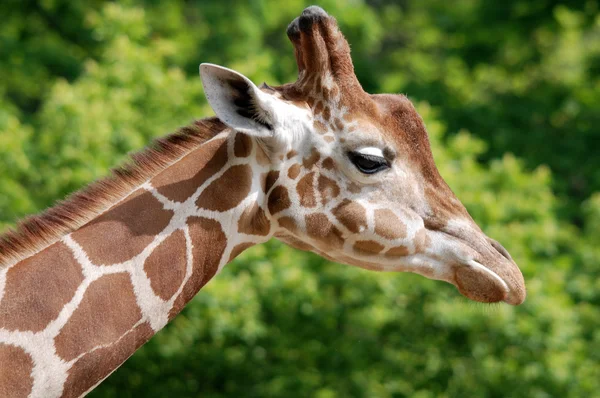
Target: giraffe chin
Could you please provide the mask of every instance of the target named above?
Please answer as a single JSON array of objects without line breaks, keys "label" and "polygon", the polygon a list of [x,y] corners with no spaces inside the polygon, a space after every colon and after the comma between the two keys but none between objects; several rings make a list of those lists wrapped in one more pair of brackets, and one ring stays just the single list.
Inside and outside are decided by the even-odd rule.
[{"label": "giraffe chin", "polygon": [[494,303],[503,301],[512,305],[520,305],[524,300],[526,296],[518,294],[512,294],[508,284],[496,273],[474,260],[470,260],[467,264],[456,269],[454,274],[455,278],[455,285],[461,294],[470,299],[478,302],[489,303]]}]

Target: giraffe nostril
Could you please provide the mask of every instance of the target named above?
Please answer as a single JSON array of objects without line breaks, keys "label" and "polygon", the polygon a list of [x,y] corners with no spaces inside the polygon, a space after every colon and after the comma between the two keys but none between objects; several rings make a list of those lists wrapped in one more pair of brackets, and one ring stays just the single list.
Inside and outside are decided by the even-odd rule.
[{"label": "giraffe nostril", "polygon": [[497,252],[499,252],[502,256],[511,261],[513,261],[512,257],[510,255],[506,249],[497,241],[493,239],[489,238],[488,238],[490,243],[494,248]]}]

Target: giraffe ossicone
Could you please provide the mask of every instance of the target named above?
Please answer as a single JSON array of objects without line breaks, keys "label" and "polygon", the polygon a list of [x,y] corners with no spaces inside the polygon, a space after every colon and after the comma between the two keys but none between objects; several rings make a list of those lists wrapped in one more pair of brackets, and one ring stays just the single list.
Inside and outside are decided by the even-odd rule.
[{"label": "giraffe ossicone", "polygon": [[349,47],[333,18],[314,5],[293,21],[286,31],[294,47],[299,79],[290,85],[258,87],[238,72],[211,64],[202,64],[199,69],[207,98],[219,119],[200,120],[133,158],[133,164],[87,189],[0,239],[0,396],[64,397],[79,396],[95,387],[172,318],[226,264],[245,249],[275,237],[299,249],[310,250],[332,260],[372,270],[413,272],[454,284],[463,295],[475,301],[520,304],[526,298],[522,274],[505,249],[482,232],[440,176],[434,163],[424,123],[408,99],[401,95],[371,95],[364,92],[354,73]]}]

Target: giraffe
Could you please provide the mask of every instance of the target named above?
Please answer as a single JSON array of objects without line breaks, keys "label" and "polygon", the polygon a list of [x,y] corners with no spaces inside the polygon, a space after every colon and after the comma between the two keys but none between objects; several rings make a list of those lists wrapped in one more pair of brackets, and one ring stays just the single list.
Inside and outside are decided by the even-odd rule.
[{"label": "giraffe", "polygon": [[257,86],[242,74],[213,64],[201,64],[200,71],[207,99],[218,117],[199,120],[132,157],[132,162],[39,216],[26,220],[0,240],[0,397],[73,397],[87,394],[183,309],[186,303],[228,263],[245,249],[275,237],[300,250],[309,250],[334,261],[379,271],[407,271],[454,284],[461,294],[475,301],[520,304],[526,299],[523,275],[506,250],[479,228],[439,174],[433,160],[424,123],[408,99],[401,95],[371,95],[364,92],[354,73],[348,44],[333,17],[314,5],[304,10],[287,28],[298,66],[297,82],[275,87]]}]

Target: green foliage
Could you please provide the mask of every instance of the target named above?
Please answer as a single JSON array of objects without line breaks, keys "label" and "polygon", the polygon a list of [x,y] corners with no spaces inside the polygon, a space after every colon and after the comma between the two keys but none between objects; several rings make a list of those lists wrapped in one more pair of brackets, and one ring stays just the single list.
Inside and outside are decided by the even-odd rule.
[{"label": "green foliage", "polygon": [[[503,2],[421,0],[397,2],[325,0],[319,4],[336,16],[352,46],[357,74],[368,92],[406,92],[416,103],[427,124],[439,170],[484,230],[507,247],[525,274],[529,297],[522,307],[486,306],[468,302],[451,286],[409,274],[379,274],[332,263],[274,242],[249,250],[231,264],[194,299],[179,316],[91,395],[100,397],[161,396],[435,397],[475,396],[574,397],[597,395],[600,388],[600,267],[600,158],[597,154],[600,96],[600,20],[597,1],[508,0]],[[42,208],[101,175],[153,138],[210,113],[196,72],[199,62],[217,62],[241,71],[257,82],[280,83],[295,80],[295,65],[284,27],[309,3],[305,1],[168,1],[141,0],[70,2],[64,0],[6,1],[0,5],[0,74],[0,229]]]}]

